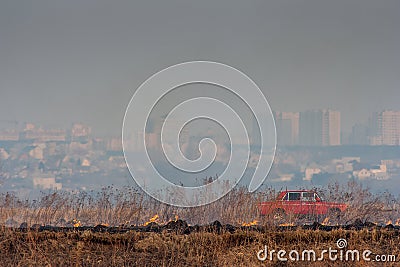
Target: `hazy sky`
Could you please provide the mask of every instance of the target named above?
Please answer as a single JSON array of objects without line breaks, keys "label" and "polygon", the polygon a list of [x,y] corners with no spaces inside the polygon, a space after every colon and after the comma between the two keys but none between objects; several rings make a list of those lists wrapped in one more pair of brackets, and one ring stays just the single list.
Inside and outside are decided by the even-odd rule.
[{"label": "hazy sky", "polygon": [[217,1],[71,1],[29,1],[1,0],[0,5],[0,120],[31,121],[66,126],[75,121],[81,121],[92,125],[95,131],[102,134],[119,134],[125,109],[135,89],[152,74],[168,66],[185,61],[200,60],[211,60],[229,64],[245,72],[258,84],[265,94],[273,110],[299,111],[311,108],[331,108],[341,110],[343,126],[348,128],[355,121],[367,119],[370,112],[387,108],[400,109],[400,1],[373,0],[295,1],[278,0],[240,1],[233,0]]}]

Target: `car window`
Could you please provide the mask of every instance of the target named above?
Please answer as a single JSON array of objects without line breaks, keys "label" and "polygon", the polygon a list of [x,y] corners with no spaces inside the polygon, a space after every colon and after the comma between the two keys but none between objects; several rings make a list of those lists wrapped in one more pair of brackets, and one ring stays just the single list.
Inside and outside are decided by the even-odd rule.
[{"label": "car window", "polygon": [[316,193],[315,192],[315,197],[317,201],[324,201],[322,197]]},{"label": "car window", "polygon": [[290,192],[289,195],[289,201],[299,201],[301,197],[301,193]]},{"label": "car window", "polygon": [[309,192],[303,192],[302,195],[302,200],[305,201],[315,201],[314,194],[315,193]]},{"label": "car window", "polygon": [[288,197],[289,193],[286,193],[284,197],[281,199],[287,201],[288,199]]}]

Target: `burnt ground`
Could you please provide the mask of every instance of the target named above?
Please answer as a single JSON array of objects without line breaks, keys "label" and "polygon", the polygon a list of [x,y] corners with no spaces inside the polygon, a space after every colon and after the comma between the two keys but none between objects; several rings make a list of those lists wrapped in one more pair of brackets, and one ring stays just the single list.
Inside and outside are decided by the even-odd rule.
[{"label": "burnt ground", "polygon": [[251,226],[236,226],[229,224],[222,224],[218,221],[215,221],[207,225],[190,225],[185,221],[180,219],[175,221],[171,221],[166,224],[162,225],[152,222],[144,226],[138,226],[132,225],[128,226],[124,225],[118,226],[109,226],[100,224],[95,226],[62,227],[47,225],[34,225],[30,227],[25,223],[22,223],[20,227],[16,228],[8,228],[17,231],[34,231],[41,232],[46,231],[55,232],[88,231],[104,233],[124,233],[132,231],[139,232],[152,232],[156,233],[169,232],[173,232],[179,234],[187,234],[203,232],[218,233],[228,232],[233,233],[239,231],[251,231],[263,233],[271,230],[278,231],[311,230],[329,231],[342,229],[345,230],[361,230],[365,229],[370,230],[392,230],[396,232],[400,232],[400,226],[390,224],[386,225],[379,225],[369,222],[363,222],[357,219],[354,223],[346,225],[334,225],[336,226],[325,225],[315,222],[313,224],[296,226],[275,226],[271,225],[259,226],[255,225]]}]

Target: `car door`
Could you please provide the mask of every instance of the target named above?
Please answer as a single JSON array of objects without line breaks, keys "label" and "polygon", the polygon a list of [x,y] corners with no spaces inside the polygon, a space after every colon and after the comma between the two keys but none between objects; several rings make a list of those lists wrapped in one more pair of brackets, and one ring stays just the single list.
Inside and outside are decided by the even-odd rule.
[{"label": "car door", "polygon": [[302,192],[301,201],[301,213],[304,214],[316,214],[316,203],[315,196],[314,192]]},{"label": "car door", "polygon": [[288,199],[289,200],[285,201],[285,209],[287,213],[292,214],[297,214],[301,213],[301,193],[299,192],[288,192]]},{"label": "car door", "polygon": [[315,213],[319,215],[328,213],[327,212],[327,208],[326,204],[320,196],[316,193],[314,193],[316,202],[315,203]]}]

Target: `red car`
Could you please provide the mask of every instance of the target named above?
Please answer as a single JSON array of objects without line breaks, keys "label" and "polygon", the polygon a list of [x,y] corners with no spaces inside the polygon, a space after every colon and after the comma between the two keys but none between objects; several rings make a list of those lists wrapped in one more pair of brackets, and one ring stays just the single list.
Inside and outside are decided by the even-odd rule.
[{"label": "red car", "polygon": [[268,201],[260,203],[259,207],[261,215],[272,215],[276,218],[280,218],[284,216],[289,214],[298,215],[329,215],[333,217],[338,217],[347,207],[347,205],[343,203],[325,202],[315,191],[305,190],[287,190],[279,193],[278,197],[273,201]]}]

